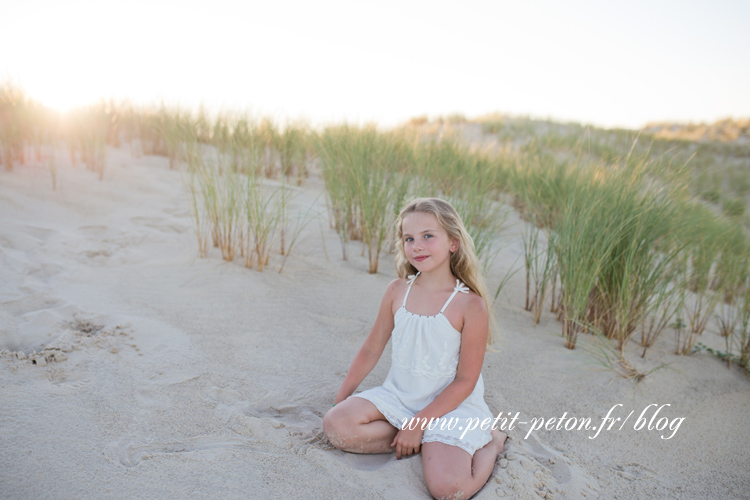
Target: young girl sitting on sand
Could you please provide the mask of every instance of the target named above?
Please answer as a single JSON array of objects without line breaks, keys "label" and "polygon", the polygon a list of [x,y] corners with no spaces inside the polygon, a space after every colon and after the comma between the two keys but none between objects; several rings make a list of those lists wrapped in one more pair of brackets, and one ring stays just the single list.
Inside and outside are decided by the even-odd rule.
[{"label": "young girl sitting on sand", "polygon": [[[488,426],[475,425],[493,417],[483,397],[484,389],[481,371],[486,347],[491,341],[487,300],[473,243],[456,211],[448,202],[434,198],[421,198],[409,203],[401,212],[396,222],[396,265],[399,277],[388,285],[372,330],[356,355],[335,398],[334,405],[323,418],[323,429],[330,442],[340,450],[356,453],[387,453],[395,450],[397,459],[421,452],[425,485],[435,498],[470,498],[487,482],[507,435]],[[393,338],[391,368],[383,385],[352,395],[359,385],[376,365],[390,337]]]}]

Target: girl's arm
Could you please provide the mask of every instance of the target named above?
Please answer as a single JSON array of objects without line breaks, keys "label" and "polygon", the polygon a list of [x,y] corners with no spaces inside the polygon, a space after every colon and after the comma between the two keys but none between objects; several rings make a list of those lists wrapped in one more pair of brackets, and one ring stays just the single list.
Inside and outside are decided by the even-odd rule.
[{"label": "girl's arm", "polygon": [[[439,418],[455,409],[472,393],[480,376],[484,358],[489,328],[489,317],[484,300],[475,294],[470,294],[471,299],[464,312],[464,323],[461,335],[461,344],[457,369],[455,378],[429,405],[415,415],[419,423],[424,418],[429,423],[430,418]],[[423,431],[419,426],[413,430],[400,430],[391,445],[396,447],[397,459],[403,454],[419,453]]]},{"label": "girl's arm", "polygon": [[393,302],[400,279],[390,283],[383,297],[377,317],[370,333],[355,357],[334,400],[335,405],[349,397],[375,366],[382,354],[394,328]]}]

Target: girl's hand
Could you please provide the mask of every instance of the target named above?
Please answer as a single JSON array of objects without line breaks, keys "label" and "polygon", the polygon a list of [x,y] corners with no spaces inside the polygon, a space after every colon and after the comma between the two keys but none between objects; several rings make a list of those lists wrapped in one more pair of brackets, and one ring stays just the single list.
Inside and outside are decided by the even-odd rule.
[{"label": "girl's hand", "polygon": [[408,456],[420,453],[421,444],[424,431],[420,428],[412,430],[407,429],[398,431],[393,441],[390,446],[396,448],[396,458],[400,460],[402,456]]}]

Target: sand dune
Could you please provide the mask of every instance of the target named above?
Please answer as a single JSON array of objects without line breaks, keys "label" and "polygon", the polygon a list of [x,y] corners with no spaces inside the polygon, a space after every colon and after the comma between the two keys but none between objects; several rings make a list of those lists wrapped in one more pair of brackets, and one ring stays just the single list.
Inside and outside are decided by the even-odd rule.
[{"label": "sand dune", "polygon": [[[386,284],[395,276],[389,257],[383,257],[380,274],[366,274],[366,261],[352,244],[349,261],[341,261],[338,237],[328,228],[321,180],[314,176],[306,181],[294,203],[300,207],[315,206],[321,217],[307,226],[280,275],[277,260],[263,273],[222,261],[216,248],[208,259],[198,259],[189,209],[178,171],[169,169],[166,158],[132,158],[126,149],[111,149],[103,180],[80,166],[59,165],[57,191],[51,188],[50,172],[41,167],[20,167],[0,175],[0,498],[429,498],[421,476],[421,456],[397,461],[394,455],[360,456],[333,450],[321,433],[321,422],[351,360],[369,330]],[[750,380],[710,356],[679,357],[672,355],[674,341],[667,333],[642,362],[634,344],[630,356],[645,368],[671,363],[636,385],[609,372],[593,370],[583,350],[564,350],[559,323],[548,315],[535,327],[523,307],[524,282],[520,272],[512,279],[495,306],[502,331],[499,351],[486,354],[484,370],[487,402],[494,413],[519,414],[506,452],[477,498],[747,498],[749,488]],[[589,417],[597,427],[613,406],[612,417],[631,418],[591,438],[596,431],[539,430],[529,433],[534,418]],[[488,280],[493,288],[520,255],[519,218],[512,216],[498,243],[503,247]],[[684,419],[676,431],[634,430],[635,419],[643,412],[650,419],[657,407],[666,404],[654,421]],[[389,348],[362,388],[382,382],[390,362]],[[714,332],[703,342],[723,346]]]}]

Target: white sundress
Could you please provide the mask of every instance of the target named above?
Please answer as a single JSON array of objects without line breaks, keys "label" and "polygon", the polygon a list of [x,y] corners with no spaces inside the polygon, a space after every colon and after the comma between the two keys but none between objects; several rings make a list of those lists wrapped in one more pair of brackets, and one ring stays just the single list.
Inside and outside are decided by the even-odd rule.
[{"label": "white sundress", "polygon": [[[384,384],[351,396],[365,399],[373,403],[392,425],[401,430],[405,418],[409,420],[430,403],[454,380],[459,359],[461,336],[443,313],[457,292],[468,293],[470,289],[458,281],[453,292],[438,314],[433,316],[417,315],[406,310],[406,302],[413,283],[420,273],[410,276],[409,285],[401,306],[394,315],[394,328],[392,334],[392,363]],[[422,443],[437,442],[460,447],[473,456],[474,452],[491,441],[491,428],[487,425],[483,431],[481,423],[492,415],[484,400],[484,385],[481,373],[473,391],[456,409],[444,415],[433,429],[425,428]],[[453,429],[448,429],[451,418],[455,419]],[[474,430],[466,430],[467,426],[475,426]],[[479,426],[469,422],[478,422]]]}]

